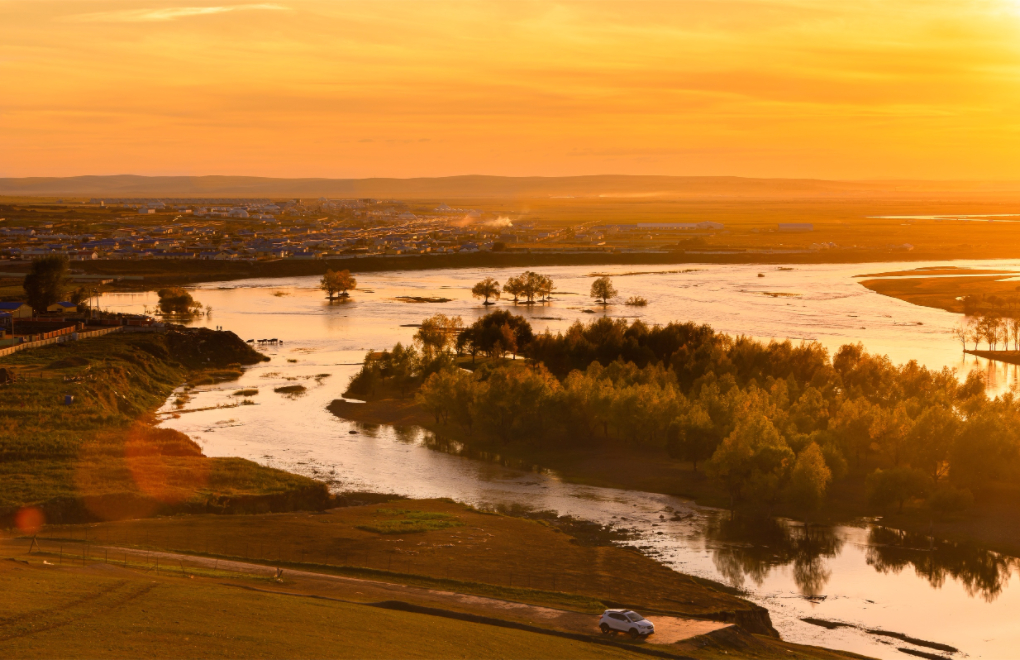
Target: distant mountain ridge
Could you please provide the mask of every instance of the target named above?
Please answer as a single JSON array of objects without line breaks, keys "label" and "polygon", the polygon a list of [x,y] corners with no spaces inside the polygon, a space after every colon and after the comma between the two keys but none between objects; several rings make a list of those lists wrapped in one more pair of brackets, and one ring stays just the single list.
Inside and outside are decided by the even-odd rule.
[{"label": "distant mountain ridge", "polygon": [[428,178],[376,178],[354,179],[304,178],[275,178],[244,176],[191,176],[90,175],[69,177],[0,178],[0,195],[34,197],[70,196],[79,197],[308,197],[437,199],[448,198],[604,197],[609,198],[705,198],[876,197],[926,196],[949,193],[967,195],[1020,194],[1020,182],[942,181],[840,181],[816,179],[783,179],[625,175],[604,175],[557,177],[513,177],[474,175]]}]

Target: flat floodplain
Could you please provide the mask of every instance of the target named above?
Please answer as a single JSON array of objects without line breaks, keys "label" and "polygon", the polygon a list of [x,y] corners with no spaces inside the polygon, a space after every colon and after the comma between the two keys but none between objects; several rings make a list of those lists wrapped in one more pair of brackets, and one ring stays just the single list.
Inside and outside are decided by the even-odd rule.
[{"label": "flat floodplain", "polygon": [[[749,552],[753,540],[713,532],[718,513],[668,495],[573,482],[554,471],[498,454],[479,461],[459,455],[422,430],[346,422],[330,414],[326,407],[340,396],[368,350],[409,341],[422,319],[436,313],[463,316],[467,323],[490,311],[469,296],[470,286],[488,275],[502,281],[520,269],[453,269],[444,271],[362,274],[351,301],[329,305],[313,277],[205,283],[194,290],[195,298],[215,308],[213,319],[201,322],[235,329],[244,338],[280,337],[285,343],[266,349],[273,361],[248,369],[236,384],[198,388],[187,411],[176,417],[172,403],[162,408],[164,424],[195,437],[209,456],[244,456],[264,464],[330,480],[345,489],[398,493],[419,498],[450,498],[472,504],[514,503],[638,531],[631,544],[682,572],[742,587],[752,601],[768,607],[784,639],[890,658],[900,653],[863,629],[883,629],[964,649],[993,653],[1018,641],[985,634],[1013,619],[1020,594],[1012,559],[981,548],[941,559],[936,572],[918,572],[930,554],[882,555],[887,539],[868,525],[838,527],[804,545],[797,526],[776,541],[806,550],[804,555]],[[1014,368],[964,356],[950,332],[960,316],[938,309],[917,306],[867,290],[853,277],[862,273],[946,266],[946,262],[900,262],[880,266],[776,264],[772,266],[700,264],[651,275],[652,268],[560,267],[541,269],[558,283],[554,301],[546,305],[496,305],[526,316],[538,332],[560,330],[604,312],[586,297],[593,273],[610,272],[622,296],[643,295],[650,303],[641,309],[611,304],[604,313],[610,317],[657,323],[691,320],[710,323],[716,330],[768,339],[818,340],[832,351],[845,343],[862,341],[869,350],[901,363],[914,358],[929,368],[981,369],[1001,393],[1015,379]],[[126,311],[152,304],[148,293],[104,295],[104,305]],[[196,410],[235,401],[234,391],[258,387],[257,404],[226,410]],[[1011,270],[1019,266],[1010,260],[952,263],[987,270]],[[809,617],[850,622],[860,627],[828,629],[801,620]],[[396,299],[403,295],[449,298],[450,302],[409,305]],[[276,394],[273,388],[302,383],[307,390],[297,397]],[[993,566],[985,575],[965,567]]]}]

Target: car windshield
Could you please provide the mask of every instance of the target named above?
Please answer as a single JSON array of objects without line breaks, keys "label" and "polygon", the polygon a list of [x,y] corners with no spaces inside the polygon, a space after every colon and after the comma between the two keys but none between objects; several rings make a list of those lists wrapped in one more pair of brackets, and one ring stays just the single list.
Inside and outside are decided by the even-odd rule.
[{"label": "car windshield", "polygon": [[624,615],[632,622],[636,622],[644,620],[642,616],[634,612],[628,612]]}]

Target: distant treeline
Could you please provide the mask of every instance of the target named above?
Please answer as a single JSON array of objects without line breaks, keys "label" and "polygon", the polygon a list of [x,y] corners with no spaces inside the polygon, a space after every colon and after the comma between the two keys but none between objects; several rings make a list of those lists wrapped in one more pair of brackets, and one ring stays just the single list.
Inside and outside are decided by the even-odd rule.
[{"label": "distant treeline", "polygon": [[[712,475],[728,492],[735,507],[769,512],[782,502],[808,512],[822,505],[831,480],[849,478],[865,485],[875,505],[900,508],[908,502],[927,504],[936,516],[965,509],[974,491],[997,481],[1020,478],[1020,403],[1012,393],[989,399],[981,376],[972,373],[962,384],[951,369],[932,371],[913,362],[898,366],[855,345],[844,345],[832,356],[818,343],[768,342],[719,334],[706,325],[675,323],[656,327],[603,318],[585,325],[577,322],[563,333],[534,335],[525,319],[500,310],[463,329],[457,319],[427,318],[413,345],[367,356],[362,370],[352,379],[351,393],[369,396],[383,387],[414,392],[421,406],[434,415],[437,425],[455,425],[480,440],[600,451],[608,443],[641,450],[665,450]],[[456,353],[497,357],[520,354],[529,360],[488,360],[473,371],[456,368]]]}]

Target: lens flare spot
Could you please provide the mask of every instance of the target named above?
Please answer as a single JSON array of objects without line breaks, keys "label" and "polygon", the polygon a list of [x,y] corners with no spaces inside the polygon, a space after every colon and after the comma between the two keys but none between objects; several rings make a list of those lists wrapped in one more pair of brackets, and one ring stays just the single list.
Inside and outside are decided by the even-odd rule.
[{"label": "lens flare spot", "polygon": [[34,507],[26,507],[19,510],[15,516],[15,527],[22,533],[28,535],[35,535],[41,530],[45,523],[45,517],[42,511]]}]

